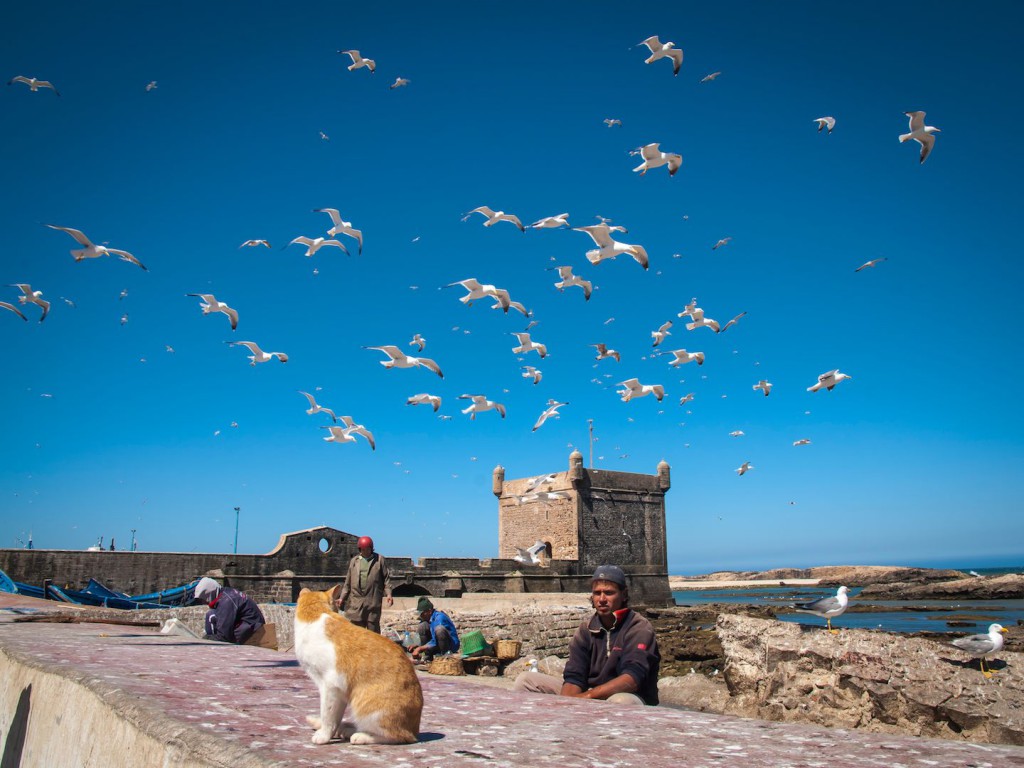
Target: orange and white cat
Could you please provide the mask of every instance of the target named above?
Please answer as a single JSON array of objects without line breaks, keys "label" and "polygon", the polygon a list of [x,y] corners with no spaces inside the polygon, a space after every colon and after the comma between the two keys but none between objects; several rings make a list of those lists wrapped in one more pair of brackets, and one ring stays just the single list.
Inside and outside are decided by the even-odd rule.
[{"label": "orange and white cat", "polygon": [[[333,609],[341,587],[336,585],[332,590],[321,592],[302,589],[298,598],[294,624],[295,653],[301,666],[317,685],[320,695],[320,717],[307,716],[307,720],[316,730],[312,738],[313,744],[324,744],[334,739],[348,740],[353,744],[394,744],[417,742],[423,704],[422,689],[411,661],[396,643],[366,629],[354,625]],[[350,708],[350,721],[343,721],[346,708]]]}]

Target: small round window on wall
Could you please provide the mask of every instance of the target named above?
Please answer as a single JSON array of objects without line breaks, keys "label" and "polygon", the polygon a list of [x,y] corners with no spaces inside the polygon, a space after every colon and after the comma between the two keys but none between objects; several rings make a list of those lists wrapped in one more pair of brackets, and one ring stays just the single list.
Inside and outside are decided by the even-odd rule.
[{"label": "small round window on wall", "polygon": [[321,552],[325,554],[329,553],[331,549],[331,543],[328,539],[324,538],[320,538],[318,545]]}]

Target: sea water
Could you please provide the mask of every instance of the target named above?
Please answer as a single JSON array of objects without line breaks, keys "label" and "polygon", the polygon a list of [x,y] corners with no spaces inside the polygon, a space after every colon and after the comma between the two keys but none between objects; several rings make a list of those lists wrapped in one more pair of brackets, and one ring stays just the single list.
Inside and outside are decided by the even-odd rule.
[{"label": "sea water", "polygon": [[[859,611],[859,587],[850,587],[850,607],[847,612],[833,619],[833,626],[881,630],[900,633],[910,633],[922,631],[956,634],[984,633],[992,622],[1012,626],[1024,621],[1024,600],[869,600],[866,605],[885,609],[877,611]],[[812,626],[825,626],[825,619],[791,610],[792,605],[835,595],[835,588],[804,586],[775,586],[698,590],[677,590],[672,593],[676,604],[682,606],[699,606],[715,603],[745,605],[771,606],[777,609],[777,617],[781,620]],[[995,567],[991,568],[961,569],[966,573],[973,570],[983,578],[1013,573],[1024,573],[1024,567]]]}]

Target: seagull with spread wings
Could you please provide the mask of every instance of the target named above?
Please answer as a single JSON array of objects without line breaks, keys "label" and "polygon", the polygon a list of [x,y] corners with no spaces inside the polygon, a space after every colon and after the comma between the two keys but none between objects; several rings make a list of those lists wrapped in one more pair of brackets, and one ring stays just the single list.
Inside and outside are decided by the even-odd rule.
[{"label": "seagull with spread wings", "polygon": [[539,384],[543,377],[542,371],[532,366],[522,366],[523,373],[521,374],[523,378],[532,379],[532,383],[535,385]]},{"label": "seagull with spread wings", "polygon": [[549,417],[560,415],[557,409],[570,403],[566,402],[559,402],[553,399],[549,399],[547,403],[547,408],[539,417],[532,430],[535,431],[541,427]]},{"label": "seagull with spread wings", "polygon": [[550,216],[541,219],[528,226],[535,229],[546,228],[556,228],[569,227],[568,217],[569,213],[562,213],[555,216]]},{"label": "seagull with spread wings", "polygon": [[510,335],[516,336],[519,342],[518,346],[512,348],[513,353],[520,354],[525,354],[531,351],[536,351],[543,360],[547,355],[547,348],[545,344],[533,342],[529,333],[521,332],[514,332]]},{"label": "seagull with spread wings", "polygon": [[873,259],[866,262],[853,271],[857,272],[861,271],[867,268],[874,268],[880,263],[887,260],[887,257],[878,257],[880,258]]},{"label": "seagull with spread wings", "polygon": [[475,420],[476,414],[482,412],[490,410],[494,410],[498,412],[503,420],[506,415],[506,410],[503,404],[489,400],[483,395],[477,395],[461,394],[458,399],[469,399],[473,402],[469,406],[461,411],[464,414],[470,414],[471,420]]},{"label": "seagull with spread wings", "polygon": [[841,372],[837,368],[819,375],[817,383],[806,389],[810,392],[816,392],[823,388],[830,391],[841,381],[852,378],[852,376]]},{"label": "seagull with spread wings", "polygon": [[350,255],[346,247],[341,242],[336,239],[329,239],[324,237],[310,238],[306,236],[300,236],[293,239],[288,245],[299,244],[307,246],[305,257],[312,257],[321,247],[339,247],[346,255]]},{"label": "seagull with spread wings", "polygon": [[426,345],[426,340],[417,332],[410,341],[409,344],[411,346],[416,346],[418,351],[423,351]]},{"label": "seagull with spread wings", "polygon": [[238,248],[248,247],[252,247],[263,246],[269,249],[271,246],[267,239],[250,239],[243,242]]},{"label": "seagull with spread wings", "polygon": [[749,461],[745,461],[741,466],[734,471],[740,476],[753,469],[754,467]]},{"label": "seagull with spread wings", "polygon": [[4,301],[0,301],[0,307],[8,310],[12,312],[20,317],[25,321],[28,319],[19,309],[12,304]]},{"label": "seagull with spread wings", "polygon": [[826,116],[824,117],[816,118],[811,122],[815,122],[819,125],[817,129],[819,133],[824,129],[827,128],[827,133],[831,134],[835,126],[836,122],[835,118],[830,116]]},{"label": "seagull with spread wings", "polygon": [[321,428],[329,430],[331,434],[323,439],[328,442],[345,443],[353,443],[357,440],[351,435],[356,434],[363,436],[370,445],[372,450],[375,450],[375,442],[372,433],[362,425],[354,423],[351,417],[342,415],[341,419],[347,425],[343,427],[334,425],[321,425]]},{"label": "seagull with spread wings", "polygon": [[425,393],[420,393],[412,396],[408,398],[406,404],[409,405],[420,405],[427,404],[431,405],[435,413],[439,410],[442,400],[441,396],[432,395]]},{"label": "seagull with spread wings", "polygon": [[198,297],[203,300],[199,305],[204,315],[215,313],[222,313],[226,315],[230,322],[232,331],[236,330],[238,322],[238,312],[225,303],[218,301],[213,294],[190,293],[185,296],[194,297]]},{"label": "seagull with spread wings", "polygon": [[427,358],[408,356],[396,346],[390,345],[383,346],[368,346],[363,348],[382,352],[390,358],[379,362],[386,368],[402,368],[423,367],[431,371],[440,377],[444,378],[442,371],[435,361]]},{"label": "seagull with spread wings", "polygon": [[39,322],[43,321],[47,315],[51,305],[49,301],[42,299],[42,291],[37,290],[33,290],[30,284],[9,284],[9,287],[16,287],[20,289],[23,295],[18,297],[19,304],[24,305],[30,303],[34,304],[40,307],[42,311]]},{"label": "seagull with spread wings", "polygon": [[30,78],[20,75],[12,78],[7,84],[11,85],[15,83],[22,83],[27,84],[31,91],[36,92],[41,88],[49,88],[53,90],[57,96],[61,96],[59,92],[51,82],[46,80],[40,80],[36,78]]},{"label": "seagull with spread wings", "polygon": [[313,415],[319,413],[325,413],[331,417],[333,422],[337,422],[337,418],[333,410],[322,406],[317,403],[314,396],[304,391],[297,391],[301,394],[306,397],[311,407],[305,411],[309,415]]},{"label": "seagull with spread wings", "polygon": [[263,352],[255,342],[249,341],[227,341],[226,344],[234,346],[243,346],[249,349],[252,355],[248,356],[250,360],[250,365],[254,366],[258,363],[265,363],[270,361],[273,357],[277,357],[281,363],[287,363],[289,359],[287,354],[280,352]]},{"label": "seagull with spread wings", "polygon": [[499,298],[499,292],[504,289],[498,289],[494,284],[482,284],[475,278],[468,278],[463,280],[454,282],[443,287],[451,287],[460,286],[467,290],[467,294],[459,298],[460,302],[469,306],[474,301],[488,296],[496,298],[506,311],[508,307],[507,292],[504,292],[504,298]]},{"label": "seagull with spread wings", "polygon": [[359,246],[358,253],[361,255],[363,247],[363,235],[361,230],[353,228],[352,223],[343,220],[338,210],[333,208],[322,208],[318,209],[313,209],[313,212],[320,212],[327,213],[331,218],[333,225],[326,233],[333,237],[342,234],[352,237],[357,240]]},{"label": "seagull with spread wings", "polygon": [[597,350],[596,360],[601,360],[607,358],[613,358],[617,362],[621,362],[621,356],[619,352],[615,350],[607,348],[606,344],[602,343],[598,343],[589,345],[593,347]]},{"label": "seagull with spread wings", "polygon": [[683,364],[696,361],[699,367],[703,365],[706,355],[702,352],[688,352],[685,348],[671,351],[674,358],[668,365],[678,367]]},{"label": "seagull with spread wings", "polygon": [[667,321],[660,326],[658,330],[651,332],[651,335],[654,340],[652,346],[656,347],[663,341],[665,337],[671,334],[669,329],[673,326],[673,321]]},{"label": "seagull with spread wings", "polygon": [[352,61],[352,64],[348,66],[348,70],[351,71],[364,67],[368,68],[371,73],[375,73],[376,65],[375,60],[362,57],[359,50],[354,49],[337,51],[337,54],[348,55]]},{"label": "seagull with spread wings", "polygon": [[409,79],[398,76],[400,77],[396,77],[395,82],[390,85],[388,89],[394,90],[394,89],[407,86],[411,82]]},{"label": "seagull with spread wings", "polygon": [[718,240],[715,245],[712,246],[712,250],[717,250],[717,249],[726,245],[732,240],[732,237],[726,237]]},{"label": "seagull with spread wings", "polygon": [[484,227],[489,227],[501,221],[506,221],[515,225],[522,233],[526,230],[518,217],[513,214],[507,214],[503,211],[495,211],[487,206],[481,206],[474,209],[463,216],[462,221],[466,221],[474,213],[480,213],[488,220],[484,222]]},{"label": "seagull with spread wings", "polygon": [[573,274],[573,268],[570,266],[560,266],[549,269],[557,269],[561,279],[553,285],[562,293],[568,287],[578,286],[583,289],[585,300],[589,302],[592,292],[593,286],[591,282]]},{"label": "seagull with spread wings", "polygon": [[647,170],[667,165],[670,176],[674,176],[681,166],[682,162],[682,155],[675,153],[668,153],[660,151],[660,143],[651,143],[631,151],[630,155],[639,155],[643,158],[643,162],[635,168],[632,172],[640,172],[641,176],[646,174]]},{"label": "seagull with spread wings", "polygon": [[113,254],[118,256],[123,260],[135,264],[145,271],[149,271],[135,256],[124,250],[110,248],[104,245],[95,245],[80,230],[54,225],[47,223],[47,227],[67,233],[84,247],[80,249],[73,249],[69,252],[77,262],[90,258],[96,258]]},{"label": "seagull with spread wings", "polygon": [[646,270],[650,264],[647,252],[642,246],[622,243],[614,240],[610,234],[612,230],[625,231],[622,227],[609,227],[605,222],[600,224],[574,228],[573,230],[587,233],[599,248],[585,253],[586,257],[592,264],[597,264],[606,259],[614,259],[620,254],[628,254]]},{"label": "seagull with spread wings", "polygon": [[766,380],[760,380],[755,384],[751,386],[754,391],[761,390],[766,398],[769,395],[774,384]]},{"label": "seagull with spread wings", "polygon": [[637,378],[632,378],[619,383],[625,389],[617,391],[623,402],[627,402],[632,399],[642,397],[653,394],[658,401],[662,401],[664,394],[664,388],[661,384],[647,385],[641,384]]},{"label": "seagull with spread wings", "polygon": [[660,41],[658,36],[651,36],[637,45],[646,45],[652,54],[645,60],[645,64],[650,64],[662,58],[670,58],[673,63],[673,71],[674,75],[678,75],[684,57],[682,49],[676,48],[674,42],[670,41],[663,44]]},{"label": "seagull with spread wings", "polygon": [[938,128],[924,125],[925,111],[904,112],[909,118],[909,132],[899,136],[900,143],[912,140],[918,142],[921,148],[919,163],[923,164],[933,149],[935,141],[934,133],[941,132]]}]

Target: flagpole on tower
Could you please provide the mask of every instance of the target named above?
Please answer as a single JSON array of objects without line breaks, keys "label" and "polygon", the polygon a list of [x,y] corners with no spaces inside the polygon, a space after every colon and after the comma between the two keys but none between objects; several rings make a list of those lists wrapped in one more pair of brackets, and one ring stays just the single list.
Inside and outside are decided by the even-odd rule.
[{"label": "flagpole on tower", "polygon": [[589,468],[593,470],[593,444],[594,440],[593,435],[593,419],[588,419],[589,443]]}]

